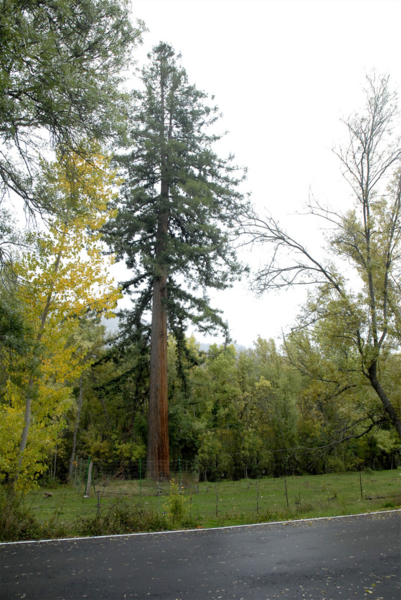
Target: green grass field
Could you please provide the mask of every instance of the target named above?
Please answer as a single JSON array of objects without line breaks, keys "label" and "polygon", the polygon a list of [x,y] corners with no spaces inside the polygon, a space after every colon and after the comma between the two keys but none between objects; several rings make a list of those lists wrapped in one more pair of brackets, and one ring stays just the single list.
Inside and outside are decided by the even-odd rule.
[{"label": "green grass field", "polygon": [[[393,470],[356,473],[349,473],[281,478],[263,478],[259,480],[244,479],[240,481],[197,484],[183,474],[182,483],[186,509],[185,516],[174,525],[209,527],[279,520],[354,514],[401,507],[401,468]],[[92,488],[90,498],[83,498],[83,488],[79,491],[75,488],[61,485],[53,488],[45,488],[29,493],[28,504],[40,522],[54,521],[71,527],[76,519],[94,517],[99,513],[100,517],[112,509],[120,499],[162,515],[168,513],[170,487],[168,483],[159,485],[146,481],[109,481],[107,486],[99,484]],[[52,496],[44,497],[48,491]]]}]

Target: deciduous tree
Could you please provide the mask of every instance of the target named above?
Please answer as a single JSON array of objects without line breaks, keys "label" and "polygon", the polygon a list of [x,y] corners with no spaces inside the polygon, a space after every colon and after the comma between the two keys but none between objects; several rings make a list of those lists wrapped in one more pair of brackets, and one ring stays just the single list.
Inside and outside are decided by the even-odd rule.
[{"label": "deciduous tree", "polygon": [[89,363],[82,361],[86,351],[73,337],[79,318],[90,310],[96,313],[108,313],[115,305],[120,293],[109,276],[103,255],[100,229],[111,215],[107,205],[113,195],[112,184],[116,175],[108,169],[108,159],[101,154],[98,147],[92,145],[90,161],[87,148],[83,157],[84,150],[59,157],[59,162],[43,165],[42,189],[45,183],[48,195],[54,198],[58,205],[58,215],[50,219],[47,231],[30,234],[28,238],[32,249],[21,256],[13,268],[19,279],[16,296],[24,311],[24,317],[31,331],[34,341],[26,353],[4,358],[8,374],[6,399],[1,407],[2,417],[0,421],[1,471],[21,479],[21,484],[29,483],[43,468],[43,462],[62,424],[62,418],[69,405],[72,385]]},{"label": "deciduous tree", "polygon": [[125,0],[3,0],[0,14],[0,192],[11,189],[18,194],[32,207],[40,205],[40,199],[32,194],[38,149],[49,144],[49,134],[53,143],[77,150],[80,142],[86,137],[98,139],[115,135],[125,120],[125,103],[120,87],[123,69],[129,61],[132,49],[138,42],[144,27],[140,22],[135,28],[130,23],[128,6]]},{"label": "deciduous tree", "polygon": [[[345,213],[312,202],[309,206],[311,213],[321,219],[331,230],[327,236],[328,252],[325,256],[312,255],[298,238],[290,236],[272,217],[262,218],[254,216],[248,224],[248,231],[253,242],[273,246],[272,258],[254,277],[254,287],[259,293],[296,285],[313,284],[318,287],[310,297],[298,325],[304,329],[317,327],[326,340],[343,357],[343,365],[353,365],[337,377],[337,393],[346,392],[360,376],[367,382],[380,401],[388,419],[401,437],[401,424],[400,407],[396,405],[396,396],[382,383],[383,363],[400,345],[400,334],[401,202],[401,151],[400,138],[393,135],[399,114],[396,95],[389,90],[388,77],[371,76],[367,78],[366,107],[363,115],[355,114],[345,121],[349,139],[347,146],[336,151],[341,163],[344,176],[351,186],[353,202]],[[377,423],[383,421],[378,414]],[[347,280],[347,268],[351,276]]]}]

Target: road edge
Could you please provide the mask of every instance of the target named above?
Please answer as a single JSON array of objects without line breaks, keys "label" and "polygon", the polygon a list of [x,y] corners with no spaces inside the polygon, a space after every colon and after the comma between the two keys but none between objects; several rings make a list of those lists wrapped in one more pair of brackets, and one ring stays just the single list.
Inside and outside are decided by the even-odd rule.
[{"label": "road edge", "polygon": [[341,515],[326,517],[317,517],[313,518],[266,522],[249,524],[202,528],[153,532],[144,532],[125,534],[119,534],[95,536],[76,537],[66,538],[55,538],[39,540],[27,540],[11,542],[0,542],[0,546],[23,544],[40,544],[52,542],[77,541],[81,541],[97,539],[129,538],[137,536],[146,536],[196,532],[199,533],[210,531],[233,529],[255,527],[274,525],[278,525],[316,521],[329,520],[377,515],[401,512],[401,509],[390,509],[392,510],[378,511],[346,515]]}]

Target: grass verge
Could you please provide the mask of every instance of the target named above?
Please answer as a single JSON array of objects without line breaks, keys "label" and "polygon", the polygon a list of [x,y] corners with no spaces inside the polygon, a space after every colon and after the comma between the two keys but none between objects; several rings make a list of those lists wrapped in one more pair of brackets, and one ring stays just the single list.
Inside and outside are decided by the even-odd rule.
[{"label": "grass verge", "polygon": [[100,484],[91,498],[85,498],[71,487],[61,485],[32,492],[23,500],[9,504],[3,490],[0,496],[0,541],[9,541],[104,535],[237,525],[297,519],[349,515],[401,508],[401,469],[389,471],[333,474],[314,476],[291,477],[278,479],[264,478],[257,481],[246,479],[234,482],[198,483],[185,479],[181,490],[176,484],[159,486],[131,481],[110,482],[105,490]]}]

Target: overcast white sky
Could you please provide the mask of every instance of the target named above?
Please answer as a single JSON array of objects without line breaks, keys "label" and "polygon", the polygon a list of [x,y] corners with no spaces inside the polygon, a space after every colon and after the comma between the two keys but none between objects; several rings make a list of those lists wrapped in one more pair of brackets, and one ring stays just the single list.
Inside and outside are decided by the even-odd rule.
[{"label": "overcast white sky", "polygon": [[[180,53],[191,83],[214,96],[222,112],[221,131],[230,131],[220,148],[220,154],[234,153],[238,164],[249,167],[245,189],[252,193],[252,201],[261,212],[264,206],[291,231],[313,246],[320,244],[316,223],[310,224],[308,218],[294,215],[306,204],[310,187],[319,199],[335,206],[345,206],[351,194],[342,180],[338,161],[330,149],[345,137],[345,129],[339,120],[363,106],[364,75],[374,69],[379,73],[390,74],[393,87],[400,90],[401,76],[401,3],[382,1],[307,2],[301,1],[197,1],[143,0],[132,3],[133,16],[144,20],[149,30],[144,36],[144,45],[135,54],[141,66],[152,47],[160,41],[169,42]],[[256,299],[244,281],[228,291],[212,294],[214,306],[222,309],[231,329],[233,340],[250,347],[258,336],[276,338],[293,323],[299,305],[305,298],[304,290],[291,291]],[[243,260],[257,265],[265,260],[264,254],[243,254]],[[220,338],[206,340],[197,335],[199,341],[220,341]]]}]

